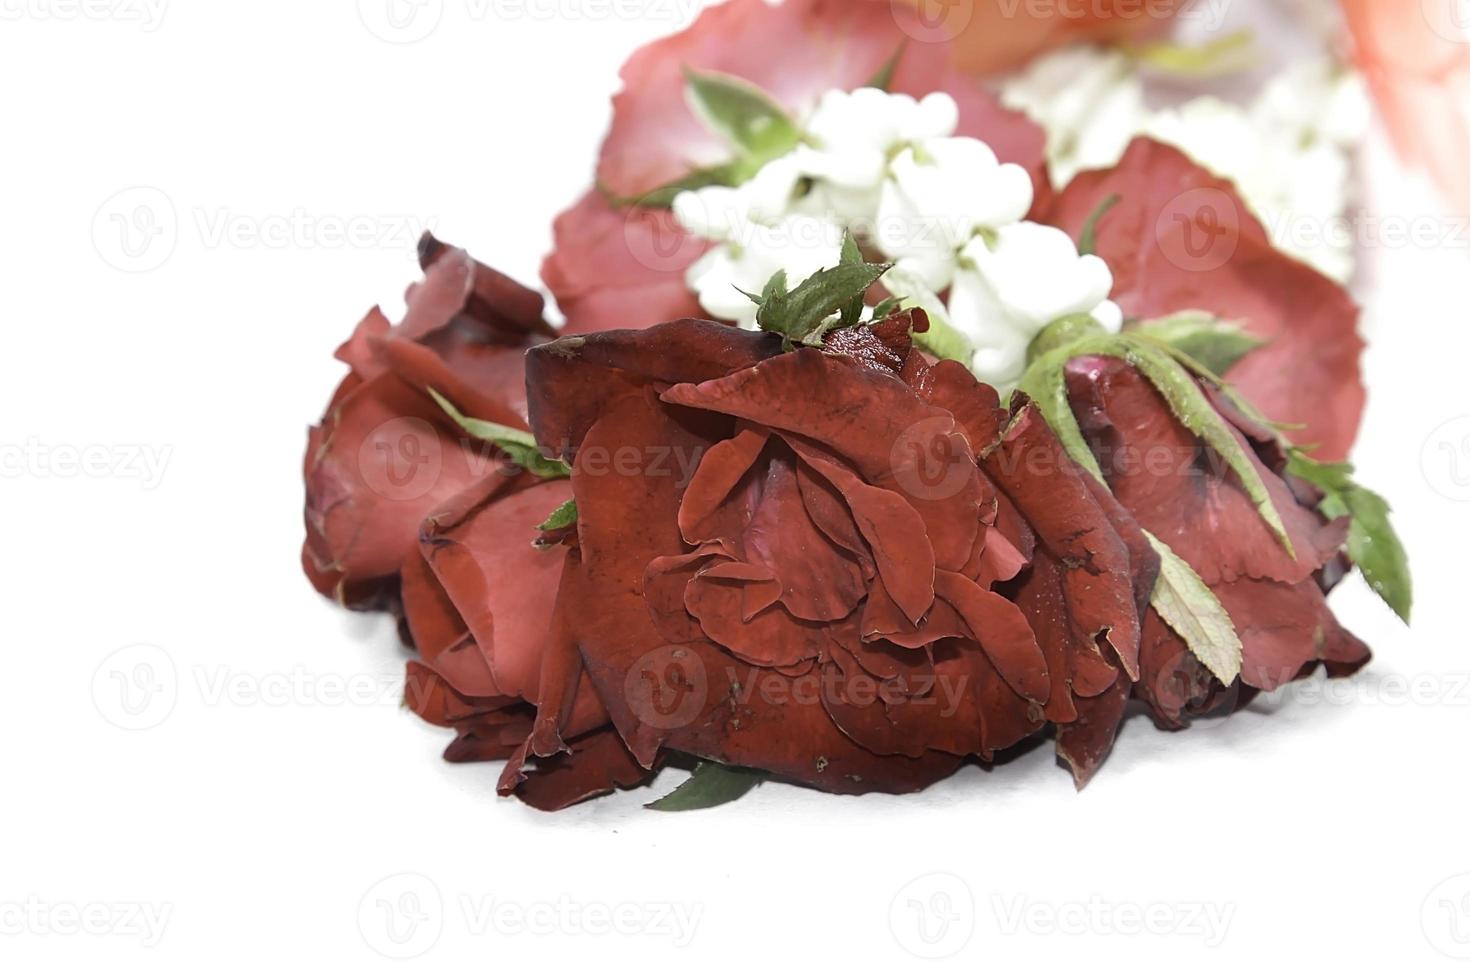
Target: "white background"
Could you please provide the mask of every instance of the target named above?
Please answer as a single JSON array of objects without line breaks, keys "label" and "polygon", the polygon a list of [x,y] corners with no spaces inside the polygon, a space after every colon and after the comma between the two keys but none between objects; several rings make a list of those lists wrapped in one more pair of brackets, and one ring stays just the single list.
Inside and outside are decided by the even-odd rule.
[{"label": "white background", "polygon": [[[637,44],[677,27],[689,0],[653,2],[642,18],[497,16],[465,0],[443,0],[438,28],[415,44],[388,44],[367,29],[353,2],[175,0],[149,25],[123,0],[80,11],[61,0],[2,0],[0,27],[2,403],[5,673],[0,678],[0,971],[9,976],[404,976],[437,969],[503,975],[795,975],[1060,975],[1070,969],[1213,977],[1355,970],[1355,975],[1462,976],[1470,949],[1470,870],[1465,763],[1470,724],[1465,545],[1470,512],[1469,249],[1422,181],[1402,174],[1377,136],[1367,158],[1373,217],[1428,221],[1438,244],[1377,248],[1365,257],[1370,407],[1359,452],[1362,478],[1394,501],[1419,586],[1416,626],[1402,629],[1357,580],[1333,597],[1341,616],[1377,651],[1358,680],[1290,695],[1222,723],[1171,736],[1131,720],[1101,776],[1080,796],[1044,749],[990,774],[973,769],[916,797],[837,798],[773,784],[724,809],[676,816],[639,808],[680,778],[548,816],[494,795],[497,765],[453,767],[438,759],[448,736],[397,707],[402,656],[387,618],[348,615],[319,598],[299,573],[301,449],[342,369],[330,354],[371,303],[394,300],[412,276],[415,221],[533,283],[553,214],[586,186],[620,62]],[[134,260],[112,220],[150,205],[166,233]],[[119,677],[148,681],[156,696],[135,716],[118,701]],[[347,247],[319,235],[349,218],[365,219],[369,240]],[[387,911],[414,912],[417,931],[386,932]]]}]

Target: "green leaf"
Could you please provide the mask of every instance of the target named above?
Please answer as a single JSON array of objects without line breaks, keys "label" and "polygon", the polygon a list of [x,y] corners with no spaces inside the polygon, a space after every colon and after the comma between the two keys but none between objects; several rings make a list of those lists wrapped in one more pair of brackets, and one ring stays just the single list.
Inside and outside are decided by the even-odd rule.
[{"label": "green leaf", "polygon": [[[864,295],[860,292],[838,311],[839,321],[843,327],[855,325],[861,319],[864,305]],[[841,252],[841,265],[846,266],[856,266],[864,264],[864,257],[852,233],[849,229],[845,232]]]},{"label": "green leaf", "polygon": [[541,524],[537,525],[537,529],[543,531],[552,531],[561,530],[571,526],[577,522],[579,514],[576,500],[574,498],[566,501],[555,509]]},{"label": "green leaf", "polygon": [[740,156],[763,161],[774,159],[794,149],[801,140],[801,132],[789,115],[769,94],[748,81],[719,72],[699,72],[685,68],[686,98],[696,115],[713,131],[728,141]]},{"label": "green leaf", "polygon": [[1071,407],[1068,397],[1064,374],[1066,365],[1071,358],[1082,351],[1075,344],[1073,347],[1053,350],[1036,359],[1030,364],[1017,385],[1017,389],[1027,395],[1040,411],[1070,457],[1102,484],[1106,482],[1099,465],[1085,439]]},{"label": "green leaf", "polygon": [[1288,453],[1288,472],[1322,489],[1324,497],[1318,509],[1330,520],[1346,515],[1350,520],[1347,548],[1349,557],[1362,572],[1369,585],[1406,624],[1410,621],[1413,598],[1412,579],[1405,550],[1391,523],[1389,505],[1380,495],[1356,483],[1352,478],[1353,468],[1347,463],[1322,463],[1308,457],[1299,450],[1293,449]]},{"label": "green leaf", "polygon": [[1243,331],[1243,321],[1224,320],[1206,312],[1191,310],[1140,322],[1130,327],[1130,331],[1157,340],[1186,355],[1205,367],[1216,377],[1223,375],[1243,357],[1265,344],[1266,340]]},{"label": "green leaf", "polygon": [[[845,317],[855,303],[860,317],[862,298],[869,287],[891,268],[891,264],[864,263],[859,256],[857,261],[845,261],[833,268],[818,271],[793,289],[786,289],[784,271],[778,273],[767,283],[760,296],[756,322],[762,329],[782,335],[789,347],[793,342],[820,343],[821,336],[829,326],[824,323],[829,316],[840,313]],[[754,302],[758,298],[747,292]],[[844,247],[844,258],[850,254]]]},{"label": "green leaf", "polygon": [[1095,253],[1097,226],[1103,216],[1121,200],[1120,195],[1114,193],[1105,198],[1094,210],[1086,221],[1078,238],[1078,249],[1079,255],[1087,255]]},{"label": "green leaf", "polygon": [[1242,644],[1227,611],[1194,569],[1161,541],[1145,530],[1146,536],[1161,559],[1161,565],[1151,601],[1153,607],[1186,644],[1195,657],[1226,685],[1233,683],[1240,671],[1242,660]]},{"label": "green leaf", "polygon": [[570,469],[561,461],[544,458],[530,432],[466,416],[436,390],[429,388],[428,393],[453,422],[474,438],[492,444],[503,452],[516,464],[537,476],[545,478],[570,478]]},{"label": "green leaf", "polygon": [[[973,346],[969,339],[949,322],[947,307],[931,289],[917,276],[902,267],[895,267],[884,275],[884,285],[895,295],[902,294],[902,298],[895,300],[898,307],[904,309],[922,308],[929,318],[929,330],[914,335],[914,342],[923,349],[939,358],[959,361],[970,368],[974,353]],[[882,318],[885,304],[890,301],[886,300],[875,311],[875,317]]]},{"label": "green leaf", "polygon": [[864,87],[875,88],[886,92],[890,88],[894,74],[906,50],[907,41],[901,43],[891,56],[867,82]]},{"label": "green leaf", "polygon": [[687,175],[640,195],[628,196],[613,195],[604,190],[604,194],[614,207],[636,207],[652,209],[668,209],[679,193],[715,186],[735,187],[753,178],[760,166],[753,161],[741,160],[725,164],[696,170]]},{"label": "green leaf", "polygon": [[874,309],[874,320],[880,320],[885,319],[902,309],[903,297],[895,297],[891,296],[877,303]]},{"label": "green leaf", "polygon": [[705,809],[737,800],[764,779],[763,773],[753,770],[733,767],[710,761],[703,760],[698,763],[691,777],[669,794],[656,801],[645,805],[648,809],[671,812]]},{"label": "green leaf", "polygon": [[1191,45],[1164,41],[1135,46],[1130,50],[1134,57],[1147,67],[1181,76],[1199,78],[1213,77],[1242,71],[1251,67],[1256,62],[1253,32],[1247,28],[1202,45]]}]

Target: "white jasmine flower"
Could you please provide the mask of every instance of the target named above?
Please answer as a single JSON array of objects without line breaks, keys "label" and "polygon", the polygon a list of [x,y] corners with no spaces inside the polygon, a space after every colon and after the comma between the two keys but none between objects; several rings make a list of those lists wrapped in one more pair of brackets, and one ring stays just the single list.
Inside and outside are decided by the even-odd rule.
[{"label": "white jasmine flower", "polygon": [[674,217],[684,229],[699,237],[717,241],[730,241],[739,239],[744,225],[754,222],[770,224],[779,220],[788,212],[800,176],[794,155],[789,154],[764,165],[751,180],[737,187],[713,186],[678,193],[672,203]]},{"label": "white jasmine flower", "polygon": [[893,159],[880,193],[872,239],[884,254],[918,276],[928,288],[938,293],[948,286],[954,275],[958,250],[982,228],[993,228],[1019,221],[1030,209],[1034,193],[1030,177],[1021,166],[1001,163],[985,143],[971,138],[937,138],[904,149]]},{"label": "white jasmine flower", "polygon": [[851,191],[874,191],[883,180],[891,154],[908,143],[952,135],[958,123],[958,108],[952,96],[938,91],[918,100],[904,94],[891,94],[875,88],[862,88],[851,92],[832,90],[825,93],[805,127],[809,143],[796,151],[802,173]]},{"label": "white jasmine flower", "polygon": [[1054,52],[1033,61],[1025,71],[1004,82],[1000,99],[1007,107],[1023,111],[1046,130],[1048,171],[1057,187],[1065,186],[1079,171],[1108,167],[1117,162],[1146,117],[1142,83],[1132,59],[1120,52],[1081,44]]},{"label": "white jasmine flower", "polygon": [[974,238],[961,252],[961,264],[949,296],[948,311],[951,324],[969,338],[976,348],[971,368],[979,378],[1005,391],[1013,387],[1024,371],[1028,347],[1043,328],[1066,315],[1091,314],[1108,332],[1121,329],[1122,313],[1107,297],[1114,281],[1106,263],[1095,255],[1080,256],[1071,238],[1063,230],[1031,222],[1020,222]]},{"label": "white jasmine flower", "polygon": [[771,224],[746,222],[733,230],[733,234],[694,263],[686,273],[686,282],[697,295],[701,306],[714,317],[734,322],[745,329],[755,329],[756,304],[740,290],[758,294],[776,272],[785,270],[789,286],[794,286],[821,269],[835,267],[840,261],[844,230],[832,223],[810,215],[790,214]]}]

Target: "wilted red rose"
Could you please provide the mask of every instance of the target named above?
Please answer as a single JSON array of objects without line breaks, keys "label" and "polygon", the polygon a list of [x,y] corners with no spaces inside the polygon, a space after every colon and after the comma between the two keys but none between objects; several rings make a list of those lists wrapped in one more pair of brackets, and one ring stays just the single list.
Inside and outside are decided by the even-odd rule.
[{"label": "wilted red rose", "polygon": [[1076,235],[1109,199],[1116,200],[1096,224],[1096,253],[1107,262],[1115,280],[1112,296],[1129,318],[1161,317],[1187,310],[1204,310],[1224,319],[1241,321],[1244,330],[1269,341],[1240,360],[1225,376],[1248,401],[1273,421],[1302,425],[1293,437],[1325,461],[1345,459],[1355,437],[1366,398],[1358,364],[1364,344],[1357,332],[1359,309],[1342,286],[1275,248],[1232,184],[1215,177],[1173,147],[1138,138],[1115,168],[1080,174],[1038,218]]},{"label": "wilted red rose", "polygon": [[1318,492],[1285,474],[1286,457],[1275,433],[1241,413],[1223,394],[1202,383],[1263,481],[1294,549],[1289,554],[1223,460],[1203,444],[1177,419],[1155,387],[1134,368],[1108,357],[1076,358],[1068,367],[1068,391],[1077,418],[1118,502],[1195,571],[1223,605],[1242,643],[1242,662],[1237,686],[1227,691],[1152,608],[1145,617],[1140,682],[1136,690],[1162,726],[1179,727],[1192,715],[1247,701],[1255,691],[1273,691],[1324,661],[1334,675],[1357,670],[1369,657],[1368,649],[1339,624],[1326,604],[1324,593],[1341,572],[1335,567],[1347,533],[1346,518],[1330,523],[1317,512]]},{"label": "wilted red rose", "polygon": [[[607,726],[607,717],[587,684],[578,687],[579,662],[557,622],[556,599],[564,564],[576,561],[574,548],[533,548],[537,525],[571,495],[566,480],[544,480],[520,469],[500,450],[465,433],[428,394],[435,390],[466,415],[525,431],[524,351],[555,335],[541,317],[541,296],[427,236],[419,249],[426,278],[409,290],[406,315],[395,327],[374,309],[337,353],[352,369],[310,439],[306,459],[306,573],[321,592],[356,608],[386,607],[402,615],[403,633],[420,654],[408,667],[407,704],[428,721],[457,729],[460,735],[445,753],[451,760],[510,759],[502,789],[539,806],[555,807],[647,777]],[[522,781],[530,755],[554,756]]]},{"label": "wilted red rose", "polygon": [[416,547],[418,525],[433,508],[479,481],[491,469],[481,448],[468,442],[426,392],[431,385],[473,417],[524,428],[524,350],[554,335],[543,319],[540,295],[473,261],[467,254],[425,236],[419,247],[425,279],[408,290],[405,318],[394,327],[375,307],[336,353],[352,369],[335,393],[320,425],[312,428],[305,462],[307,539],[302,553],[305,570],[320,592],[354,606],[388,601],[403,565]]},{"label": "wilted red rose", "polygon": [[[932,363],[909,348],[909,313],[830,336],[826,349],[782,352],[779,338],[694,320],[565,339],[536,349],[528,356],[532,422],[542,443],[566,447],[579,509],[580,565],[564,580],[562,597],[577,610],[572,627],[593,683],[632,752],[647,765],[665,748],[769,772],[834,792],[912,791],[952,772],[968,755],[987,759],[1053,722],[1086,726],[1090,702],[1137,673],[1139,599],[1151,586],[1151,554],[1129,550],[1141,537],[1125,513],[1101,505],[1039,418],[1026,411],[1008,428],[995,393],[954,362]],[[998,444],[1011,454],[1035,445],[1052,454],[1047,467],[1023,458],[981,466],[980,451]],[[1013,602],[996,590],[1023,570],[1033,549],[1042,572],[1013,586],[1025,597]],[[1021,511],[1046,517],[1037,545]],[[1042,629],[1062,639],[1044,655],[1035,638]]]}]

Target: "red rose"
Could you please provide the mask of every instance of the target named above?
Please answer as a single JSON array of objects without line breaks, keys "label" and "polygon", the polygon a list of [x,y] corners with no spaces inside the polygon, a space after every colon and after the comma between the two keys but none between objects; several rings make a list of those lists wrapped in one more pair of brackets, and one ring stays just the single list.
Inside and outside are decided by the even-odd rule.
[{"label": "red rose", "polygon": [[[994,393],[953,361],[932,365],[908,347],[908,313],[882,323],[832,334],[825,348],[781,353],[780,338],[692,320],[560,340],[528,355],[532,421],[541,443],[566,447],[579,511],[580,566],[562,584],[588,674],[629,748],[647,766],[666,748],[762,770],[835,792],[912,791],[948,774],[967,756],[989,757],[1045,726],[1051,701],[1065,723],[1082,716],[1069,693],[1094,698],[1137,669],[1138,600],[1130,552],[1110,520],[1129,526],[1126,515],[1106,513],[1070,464],[1020,475],[997,463],[1019,503],[1050,515],[1036,554],[1056,574],[1019,587],[1035,598],[1034,619],[995,589],[1022,570],[1034,540],[1015,503],[992,482],[976,453],[991,444],[1056,446],[1042,422],[1024,410],[1002,441],[1003,414]],[[1054,678],[1031,628],[1035,622],[1070,635],[1054,652]],[[1073,570],[1082,548],[1096,548],[1097,561]]]},{"label": "red rose", "polygon": [[1255,691],[1271,691],[1325,662],[1333,675],[1355,671],[1368,660],[1368,649],[1337,622],[1323,596],[1341,571],[1333,569],[1347,533],[1346,517],[1330,523],[1317,512],[1318,492],[1285,474],[1286,461],[1275,433],[1243,415],[1230,400],[1205,387],[1265,485],[1296,553],[1289,554],[1224,462],[1178,420],[1153,385],[1131,367],[1108,357],[1077,358],[1068,366],[1068,391],[1077,419],[1118,501],[1147,529],[1190,565],[1226,609],[1243,646],[1239,686],[1226,697],[1220,683],[1152,609],[1145,620],[1139,692],[1160,724],[1177,728],[1191,715],[1250,699]]},{"label": "red rose", "polygon": [[[426,279],[409,290],[405,319],[393,327],[374,309],[338,353],[353,369],[336,394],[321,425],[312,430],[306,461],[306,539],[302,562],[318,590],[356,608],[385,607],[401,613],[404,634],[420,655],[408,668],[407,702],[422,718],[460,732],[445,754],[451,760],[510,759],[503,788],[536,805],[552,808],[647,777],[627,754],[591,689],[576,683],[581,668],[555,617],[558,583],[574,551],[532,547],[536,526],[571,495],[566,480],[544,480],[524,471],[496,447],[470,437],[433,401],[431,388],[467,416],[525,430],[524,353],[532,344],[555,335],[541,317],[541,296],[427,236],[419,249]],[[532,754],[558,754],[525,780],[526,759]]]}]

